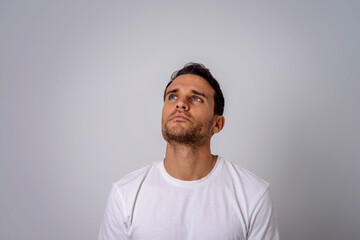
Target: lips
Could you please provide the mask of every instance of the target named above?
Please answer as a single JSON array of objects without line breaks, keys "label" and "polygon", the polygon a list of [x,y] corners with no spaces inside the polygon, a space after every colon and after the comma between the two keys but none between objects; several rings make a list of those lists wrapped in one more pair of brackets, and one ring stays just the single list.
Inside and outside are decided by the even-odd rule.
[{"label": "lips", "polygon": [[182,114],[176,114],[169,119],[171,120],[185,120],[190,121],[190,119],[184,115]]}]

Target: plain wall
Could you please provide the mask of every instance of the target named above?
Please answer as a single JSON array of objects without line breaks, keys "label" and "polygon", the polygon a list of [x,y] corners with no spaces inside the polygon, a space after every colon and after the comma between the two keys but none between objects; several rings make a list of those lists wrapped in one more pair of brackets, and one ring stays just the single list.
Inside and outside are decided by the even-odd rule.
[{"label": "plain wall", "polygon": [[360,73],[360,1],[68,1],[9,1],[0,2],[0,239],[12,240],[59,239],[96,239],[111,184],[129,172],[164,157],[165,146],[160,127],[163,91],[172,72],[191,61],[204,63],[221,84],[226,98],[225,114],[226,122],[224,130],[213,137],[212,151],[249,170],[271,183],[273,199],[278,213],[281,239],[360,239],[360,162]]}]

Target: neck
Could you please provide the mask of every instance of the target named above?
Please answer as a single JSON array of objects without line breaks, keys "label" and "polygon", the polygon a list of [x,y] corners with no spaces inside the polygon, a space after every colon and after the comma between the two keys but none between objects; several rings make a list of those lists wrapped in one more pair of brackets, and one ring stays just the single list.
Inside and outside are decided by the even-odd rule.
[{"label": "neck", "polygon": [[217,156],[212,155],[210,149],[210,141],[202,146],[195,147],[191,146],[181,145],[167,144],[166,151],[166,156],[164,161],[164,165],[166,170],[169,174],[175,178],[182,180],[189,181],[201,179],[211,172],[217,160]]}]

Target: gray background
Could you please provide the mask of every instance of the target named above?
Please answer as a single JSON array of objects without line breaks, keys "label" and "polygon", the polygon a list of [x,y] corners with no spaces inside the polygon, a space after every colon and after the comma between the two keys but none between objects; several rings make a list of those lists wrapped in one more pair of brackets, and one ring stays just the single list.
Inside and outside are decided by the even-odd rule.
[{"label": "gray background", "polygon": [[226,125],[221,133],[214,136],[212,150],[271,182],[274,202],[278,213],[281,239],[360,239],[360,190],[359,186],[360,106],[360,69],[360,1],[96,1],[66,1],[0,1],[0,239],[96,239],[106,200],[112,183],[127,173],[164,157],[165,146],[160,129],[163,90],[172,72],[190,61],[200,62],[206,65],[221,84],[226,98]]}]

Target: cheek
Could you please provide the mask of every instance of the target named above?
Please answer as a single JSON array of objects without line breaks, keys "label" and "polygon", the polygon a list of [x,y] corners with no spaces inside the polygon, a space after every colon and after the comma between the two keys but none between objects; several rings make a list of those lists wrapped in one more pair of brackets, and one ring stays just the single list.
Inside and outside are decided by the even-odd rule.
[{"label": "cheek", "polygon": [[214,125],[214,116],[213,111],[207,111],[206,117],[207,116],[205,121],[210,125]]},{"label": "cheek", "polygon": [[162,111],[162,120],[166,120],[166,119],[169,115],[171,113],[170,109],[171,110],[167,105],[164,105]]},{"label": "cheek", "polygon": [[162,121],[164,121],[165,117],[165,111],[163,107],[162,112]]},{"label": "cheek", "polygon": [[196,116],[199,116],[194,118],[196,118],[200,121],[205,124],[209,124],[211,123],[212,125],[213,121],[213,116],[212,112],[206,111],[205,111],[200,114]]}]

